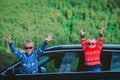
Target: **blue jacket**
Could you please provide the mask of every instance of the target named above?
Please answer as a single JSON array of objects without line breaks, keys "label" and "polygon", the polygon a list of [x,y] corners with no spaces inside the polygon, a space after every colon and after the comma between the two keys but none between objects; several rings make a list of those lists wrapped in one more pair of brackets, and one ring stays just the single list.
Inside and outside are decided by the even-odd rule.
[{"label": "blue jacket", "polygon": [[38,57],[42,55],[44,51],[47,44],[47,43],[44,42],[41,46],[42,47],[40,47],[35,51],[34,51],[29,55],[28,55],[24,52],[21,51],[17,49],[16,48],[12,42],[10,42],[9,45],[10,48],[13,54],[14,54],[19,58],[21,62],[21,66],[20,73],[25,74],[38,73]]}]

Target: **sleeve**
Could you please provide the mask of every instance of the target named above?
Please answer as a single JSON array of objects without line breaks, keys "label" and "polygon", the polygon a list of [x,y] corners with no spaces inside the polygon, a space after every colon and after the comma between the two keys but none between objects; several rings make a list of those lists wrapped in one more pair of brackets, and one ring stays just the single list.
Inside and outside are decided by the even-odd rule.
[{"label": "sleeve", "polygon": [[103,37],[102,36],[104,35],[100,34],[99,33],[99,37],[97,43],[98,48],[101,50],[103,45]]},{"label": "sleeve", "polygon": [[42,55],[43,55],[44,52],[47,45],[47,43],[45,42],[35,51],[35,55],[38,57]]},{"label": "sleeve", "polygon": [[81,40],[80,38],[81,42],[81,44],[84,51],[87,45],[86,40],[86,38],[85,40],[84,35],[81,35]]},{"label": "sleeve", "polygon": [[12,42],[10,42],[9,45],[10,48],[12,53],[18,57],[18,58],[22,58],[23,56],[23,52],[19,50],[18,51]]}]

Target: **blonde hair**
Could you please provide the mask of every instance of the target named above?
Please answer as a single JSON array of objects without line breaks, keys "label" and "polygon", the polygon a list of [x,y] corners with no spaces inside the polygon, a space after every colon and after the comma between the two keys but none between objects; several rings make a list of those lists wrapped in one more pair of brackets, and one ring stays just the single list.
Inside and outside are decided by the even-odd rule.
[{"label": "blonde hair", "polygon": [[24,44],[28,43],[32,43],[33,45],[33,41],[31,40],[24,40],[23,45],[24,47]]},{"label": "blonde hair", "polygon": [[88,39],[87,43],[88,42],[92,42],[96,43],[96,39],[92,38],[93,39]]}]

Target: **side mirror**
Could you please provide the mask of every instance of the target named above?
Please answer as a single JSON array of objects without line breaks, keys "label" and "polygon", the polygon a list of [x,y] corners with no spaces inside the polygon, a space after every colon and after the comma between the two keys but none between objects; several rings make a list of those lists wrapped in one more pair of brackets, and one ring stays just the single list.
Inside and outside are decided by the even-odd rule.
[{"label": "side mirror", "polygon": [[46,68],[41,66],[40,69],[40,73],[46,73],[47,71],[47,69]]}]

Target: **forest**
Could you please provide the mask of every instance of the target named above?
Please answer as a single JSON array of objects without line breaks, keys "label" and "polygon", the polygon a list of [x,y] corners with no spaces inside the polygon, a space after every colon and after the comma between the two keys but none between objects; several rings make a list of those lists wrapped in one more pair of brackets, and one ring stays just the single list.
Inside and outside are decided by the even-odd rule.
[{"label": "forest", "polygon": [[80,35],[79,30],[81,29],[85,31],[85,35],[86,39],[93,38],[97,39],[97,38],[99,34],[99,29],[103,27],[104,25],[105,29],[103,36],[104,38],[104,44],[120,44],[120,0],[0,0],[0,56],[0,71],[4,68],[17,60],[18,60],[16,56],[11,53],[7,42],[5,42],[3,38],[6,34],[12,37],[12,41],[18,49],[22,50],[23,45],[22,44],[25,39],[32,39],[34,43],[35,49],[36,49],[41,45],[48,34],[52,34],[53,36],[53,40],[49,43],[47,47],[56,46],[54,45],[71,44],[80,44]]}]

